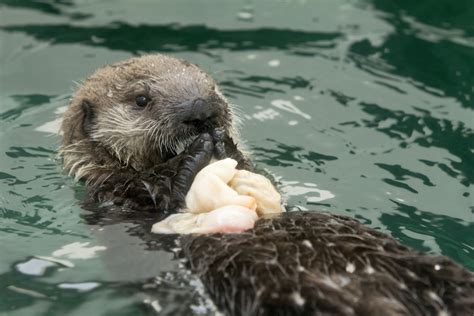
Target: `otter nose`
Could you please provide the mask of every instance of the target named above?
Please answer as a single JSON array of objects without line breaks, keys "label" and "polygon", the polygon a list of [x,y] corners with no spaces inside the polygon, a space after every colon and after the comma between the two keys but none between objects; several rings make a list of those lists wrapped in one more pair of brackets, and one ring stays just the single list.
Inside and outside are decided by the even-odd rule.
[{"label": "otter nose", "polygon": [[184,123],[196,126],[200,126],[210,119],[216,116],[216,112],[215,107],[201,99],[196,99],[189,108],[184,119]]}]

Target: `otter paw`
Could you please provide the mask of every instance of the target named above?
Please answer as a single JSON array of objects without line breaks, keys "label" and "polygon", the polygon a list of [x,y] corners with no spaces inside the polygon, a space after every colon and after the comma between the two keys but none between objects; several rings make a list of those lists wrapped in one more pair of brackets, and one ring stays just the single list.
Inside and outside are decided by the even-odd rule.
[{"label": "otter paw", "polygon": [[229,157],[226,147],[226,142],[230,138],[226,134],[224,129],[220,128],[215,128],[211,133],[214,143],[214,154],[217,160],[218,159],[224,159],[228,157]]},{"label": "otter paw", "polygon": [[173,191],[178,195],[184,196],[188,191],[195,177],[202,168],[209,164],[213,156],[214,144],[213,146],[212,137],[206,133],[200,135],[189,147],[187,150],[173,159],[180,159],[177,168],[178,172],[173,176]]}]

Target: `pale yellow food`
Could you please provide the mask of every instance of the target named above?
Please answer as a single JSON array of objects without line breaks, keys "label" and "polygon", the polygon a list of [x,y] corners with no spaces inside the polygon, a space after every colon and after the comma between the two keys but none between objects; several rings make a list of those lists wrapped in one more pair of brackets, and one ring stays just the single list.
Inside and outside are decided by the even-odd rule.
[{"label": "pale yellow food", "polygon": [[227,158],[210,164],[201,170],[196,176],[186,198],[186,208],[180,213],[172,215],[164,220],[153,225],[151,232],[167,234],[173,233],[184,234],[195,233],[240,232],[253,228],[258,217],[266,214],[282,212],[281,203],[281,197],[268,179],[261,175],[246,171],[236,169],[237,163],[234,159]]},{"label": "pale yellow food", "polygon": [[256,200],[257,206],[256,210],[258,215],[260,216],[273,213],[282,213],[281,196],[274,187],[270,180],[262,175],[245,170],[238,170],[228,184],[235,191],[240,195],[248,196],[252,197]]},{"label": "pale yellow food", "polygon": [[209,212],[218,208],[229,205],[239,205],[254,210],[257,205],[255,199],[248,195],[239,195],[236,191],[229,187],[227,183],[238,173],[236,169],[237,163],[234,159],[227,158],[210,164],[204,168],[197,174],[189,191],[185,199],[186,203],[187,211],[193,213],[198,213]]},{"label": "pale yellow food", "polygon": [[164,220],[156,223],[152,227],[152,232],[159,234],[188,234],[197,233],[201,234],[210,233],[224,233],[241,232],[254,227],[255,222],[258,218],[256,212],[241,206],[235,205],[228,205],[207,213],[201,213],[197,214],[191,213],[180,213],[171,215]]}]

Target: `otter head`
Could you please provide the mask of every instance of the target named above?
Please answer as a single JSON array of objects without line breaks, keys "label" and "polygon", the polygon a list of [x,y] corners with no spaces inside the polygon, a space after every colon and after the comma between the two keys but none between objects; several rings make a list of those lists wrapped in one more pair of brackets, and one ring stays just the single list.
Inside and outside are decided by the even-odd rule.
[{"label": "otter head", "polygon": [[79,178],[87,177],[87,170],[104,165],[117,164],[115,167],[123,166],[143,170],[172,157],[184,149],[198,134],[218,127],[224,129],[231,135],[235,132],[233,125],[233,114],[227,102],[212,78],[198,67],[180,59],[162,55],[151,55],[132,59],[101,68],[86,80],[73,97],[70,105],[64,117],[61,129],[64,135],[61,151],[66,169]]}]

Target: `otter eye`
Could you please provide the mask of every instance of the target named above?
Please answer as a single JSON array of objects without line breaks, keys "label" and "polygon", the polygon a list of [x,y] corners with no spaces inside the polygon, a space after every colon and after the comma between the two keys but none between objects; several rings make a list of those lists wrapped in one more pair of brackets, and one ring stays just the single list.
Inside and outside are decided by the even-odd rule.
[{"label": "otter eye", "polygon": [[150,100],[149,97],[142,95],[140,95],[135,98],[136,105],[141,106],[139,107],[144,107],[148,104]]}]

